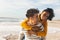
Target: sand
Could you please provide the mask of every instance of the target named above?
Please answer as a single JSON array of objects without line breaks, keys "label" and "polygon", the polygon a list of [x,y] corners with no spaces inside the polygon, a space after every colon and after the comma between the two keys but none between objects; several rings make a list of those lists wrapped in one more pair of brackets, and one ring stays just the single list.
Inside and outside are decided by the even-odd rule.
[{"label": "sand", "polygon": [[[49,20],[48,25],[48,27],[52,27],[53,29],[53,30],[49,29],[51,30],[51,33],[47,33],[47,40],[60,40],[60,21],[52,21],[50,22]],[[55,28],[56,29],[54,29],[54,28]],[[53,31],[54,31],[54,32],[53,33]]]},{"label": "sand", "polygon": [[[58,20],[54,20],[56,21],[48,21],[48,30],[46,38],[46,40],[60,40],[60,21]],[[9,32],[7,31],[8,32],[1,30],[0,31],[0,40],[18,40],[19,36],[19,32],[19,28],[17,28],[18,30],[16,31],[13,31],[14,29],[15,30],[13,26],[13,28],[13,30],[12,29],[12,27],[11,28],[11,32],[9,28]],[[19,24],[18,27],[20,27]],[[12,25],[10,25],[11,27]],[[13,25],[15,26],[17,25]],[[0,24],[0,26],[1,26],[1,25]],[[7,26],[7,25],[6,24],[6,26]],[[5,29],[6,29],[6,28],[5,27]],[[3,31],[3,32],[2,33],[2,31]]]}]

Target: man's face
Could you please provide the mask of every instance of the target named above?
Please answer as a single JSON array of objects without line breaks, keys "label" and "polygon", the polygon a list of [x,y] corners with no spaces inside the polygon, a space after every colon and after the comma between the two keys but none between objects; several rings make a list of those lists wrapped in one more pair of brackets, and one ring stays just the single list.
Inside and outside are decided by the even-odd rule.
[{"label": "man's face", "polygon": [[41,19],[43,20],[47,20],[48,16],[49,18],[49,13],[45,11],[44,10],[41,14]]},{"label": "man's face", "polygon": [[34,14],[34,15],[31,19],[33,24],[36,24],[38,21],[38,14]]}]

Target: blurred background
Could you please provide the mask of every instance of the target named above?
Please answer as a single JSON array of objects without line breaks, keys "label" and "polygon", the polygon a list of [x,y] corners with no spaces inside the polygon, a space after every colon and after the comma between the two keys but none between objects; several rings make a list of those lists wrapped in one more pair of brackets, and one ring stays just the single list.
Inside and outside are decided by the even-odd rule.
[{"label": "blurred background", "polygon": [[[48,29],[47,40],[60,40],[59,36],[60,38],[60,0],[0,0],[0,40],[8,40],[6,39],[12,40],[12,39],[15,40],[16,39],[17,40],[18,37],[16,36],[19,36],[20,30],[20,23],[25,17],[26,19],[25,15],[27,10],[31,8],[36,8],[40,10],[40,12],[45,9],[47,8],[51,8],[54,9],[55,16],[52,21],[48,21]],[[14,36],[12,35],[15,34]],[[11,39],[9,39],[9,38],[10,38]]]}]

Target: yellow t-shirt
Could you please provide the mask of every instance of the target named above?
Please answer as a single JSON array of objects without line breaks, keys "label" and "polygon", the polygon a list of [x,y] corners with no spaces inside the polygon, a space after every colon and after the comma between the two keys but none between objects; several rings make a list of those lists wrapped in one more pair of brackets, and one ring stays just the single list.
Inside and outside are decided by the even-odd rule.
[{"label": "yellow t-shirt", "polygon": [[[42,23],[44,27],[44,31],[40,32],[37,32],[37,36],[40,36],[45,37],[47,33],[47,21],[46,21]],[[25,30],[31,30],[32,27],[28,25],[27,24],[28,19],[26,19],[21,23],[21,27]],[[40,15],[39,17],[39,22],[40,20]]]}]

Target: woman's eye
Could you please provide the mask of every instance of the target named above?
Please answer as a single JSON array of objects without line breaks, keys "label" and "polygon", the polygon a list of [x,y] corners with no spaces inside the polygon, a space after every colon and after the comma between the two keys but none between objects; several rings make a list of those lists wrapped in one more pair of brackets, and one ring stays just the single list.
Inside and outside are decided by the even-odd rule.
[{"label": "woman's eye", "polygon": [[46,16],[46,14],[43,15]]}]

